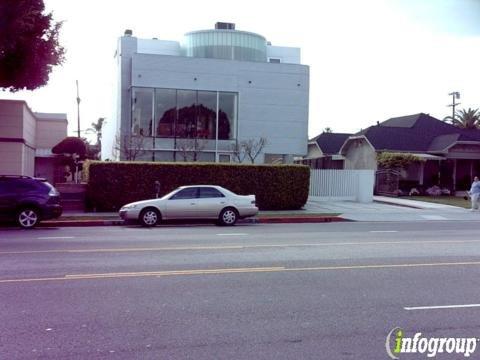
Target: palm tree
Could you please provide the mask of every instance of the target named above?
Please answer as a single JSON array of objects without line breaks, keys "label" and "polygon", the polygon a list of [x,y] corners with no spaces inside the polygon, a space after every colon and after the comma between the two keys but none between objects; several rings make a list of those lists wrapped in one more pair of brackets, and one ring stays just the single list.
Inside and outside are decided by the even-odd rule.
[{"label": "palm tree", "polygon": [[452,123],[451,124],[460,128],[469,129],[480,129],[480,109],[473,109],[469,108],[468,110],[463,109],[455,113],[455,117],[449,116],[444,118],[444,121],[448,121]]},{"label": "palm tree", "polygon": [[105,118],[100,117],[96,122],[91,123],[91,125],[92,127],[87,129],[86,132],[93,132],[97,137],[97,141],[96,145],[100,147],[101,143],[102,131],[102,127],[105,121]]}]

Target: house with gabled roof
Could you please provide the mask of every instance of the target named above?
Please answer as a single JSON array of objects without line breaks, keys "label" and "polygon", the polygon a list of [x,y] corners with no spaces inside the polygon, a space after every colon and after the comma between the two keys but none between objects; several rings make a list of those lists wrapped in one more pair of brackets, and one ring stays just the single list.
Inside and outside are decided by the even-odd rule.
[{"label": "house with gabled roof", "polygon": [[[335,155],[342,161],[344,169],[378,169],[376,155],[382,152],[390,152],[412,154],[422,160],[410,165],[402,175],[402,180],[412,186],[428,187],[434,185],[439,185],[454,191],[468,189],[474,176],[480,174],[480,130],[472,129],[462,129],[437,119],[424,113],[393,118],[380,122],[346,138]],[[332,144],[333,135],[323,138],[321,133],[319,137],[315,138],[319,148],[328,147]]]},{"label": "house with gabled roof", "polygon": [[308,145],[307,156],[302,159],[301,163],[308,165],[312,168],[317,169],[327,168],[332,169],[343,169],[344,165],[344,157],[338,153],[344,142],[353,134],[345,133],[336,133],[324,132],[308,141]]}]

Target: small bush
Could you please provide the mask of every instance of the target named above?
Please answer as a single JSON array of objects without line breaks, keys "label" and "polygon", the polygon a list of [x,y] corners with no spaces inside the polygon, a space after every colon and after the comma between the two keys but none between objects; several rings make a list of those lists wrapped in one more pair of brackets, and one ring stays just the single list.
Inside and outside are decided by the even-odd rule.
[{"label": "small bush", "polygon": [[87,204],[98,211],[112,211],[117,210],[126,203],[147,199],[155,197],[155,181],[160,181],[161,185],[160,197],[165,194],[180,186],[209,184],[222,186],[236,193],[245,195],[252,194],[256,195],[257,206],[263,210],[285,210],[300,209],[306,202],[308,197],[310,173],[308,166],[298,165],[253,165],[231,164],[192,163],[110,162],[89,161],[85,165],[88,183],[87,190]]}]

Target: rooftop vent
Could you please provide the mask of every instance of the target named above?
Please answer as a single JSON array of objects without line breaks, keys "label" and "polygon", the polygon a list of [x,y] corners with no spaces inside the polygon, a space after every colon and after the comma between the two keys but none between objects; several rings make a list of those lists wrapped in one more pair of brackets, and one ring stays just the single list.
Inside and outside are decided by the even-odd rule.
[{"label": "rooftop vent", "polygon": [[234,23],[218,22],[215,25],[215,29],[230,30],[235,30],[235,25]]}]

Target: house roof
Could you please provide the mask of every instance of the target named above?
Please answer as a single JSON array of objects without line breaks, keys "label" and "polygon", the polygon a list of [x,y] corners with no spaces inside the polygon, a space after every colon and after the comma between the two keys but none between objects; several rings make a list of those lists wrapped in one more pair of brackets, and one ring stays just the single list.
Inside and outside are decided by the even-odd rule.
[{"label": "house roof", "polygon": [[457,141],[480,141],[480,131],[463,129],[454,126],[437,119],[427,114],[421,113],[417,114],[389,119],[374,126],[372,126],[356,134],[365,136],[376,150],[404,151],[419,152],[430,152],[440,151]]},{"label": "house roof", "polygon": [[347,133],[328,133],[324,132],[309,141],[315,141],[318,145],[324,154],[337,154],[345,141],[348,137],[352,135]]}]

